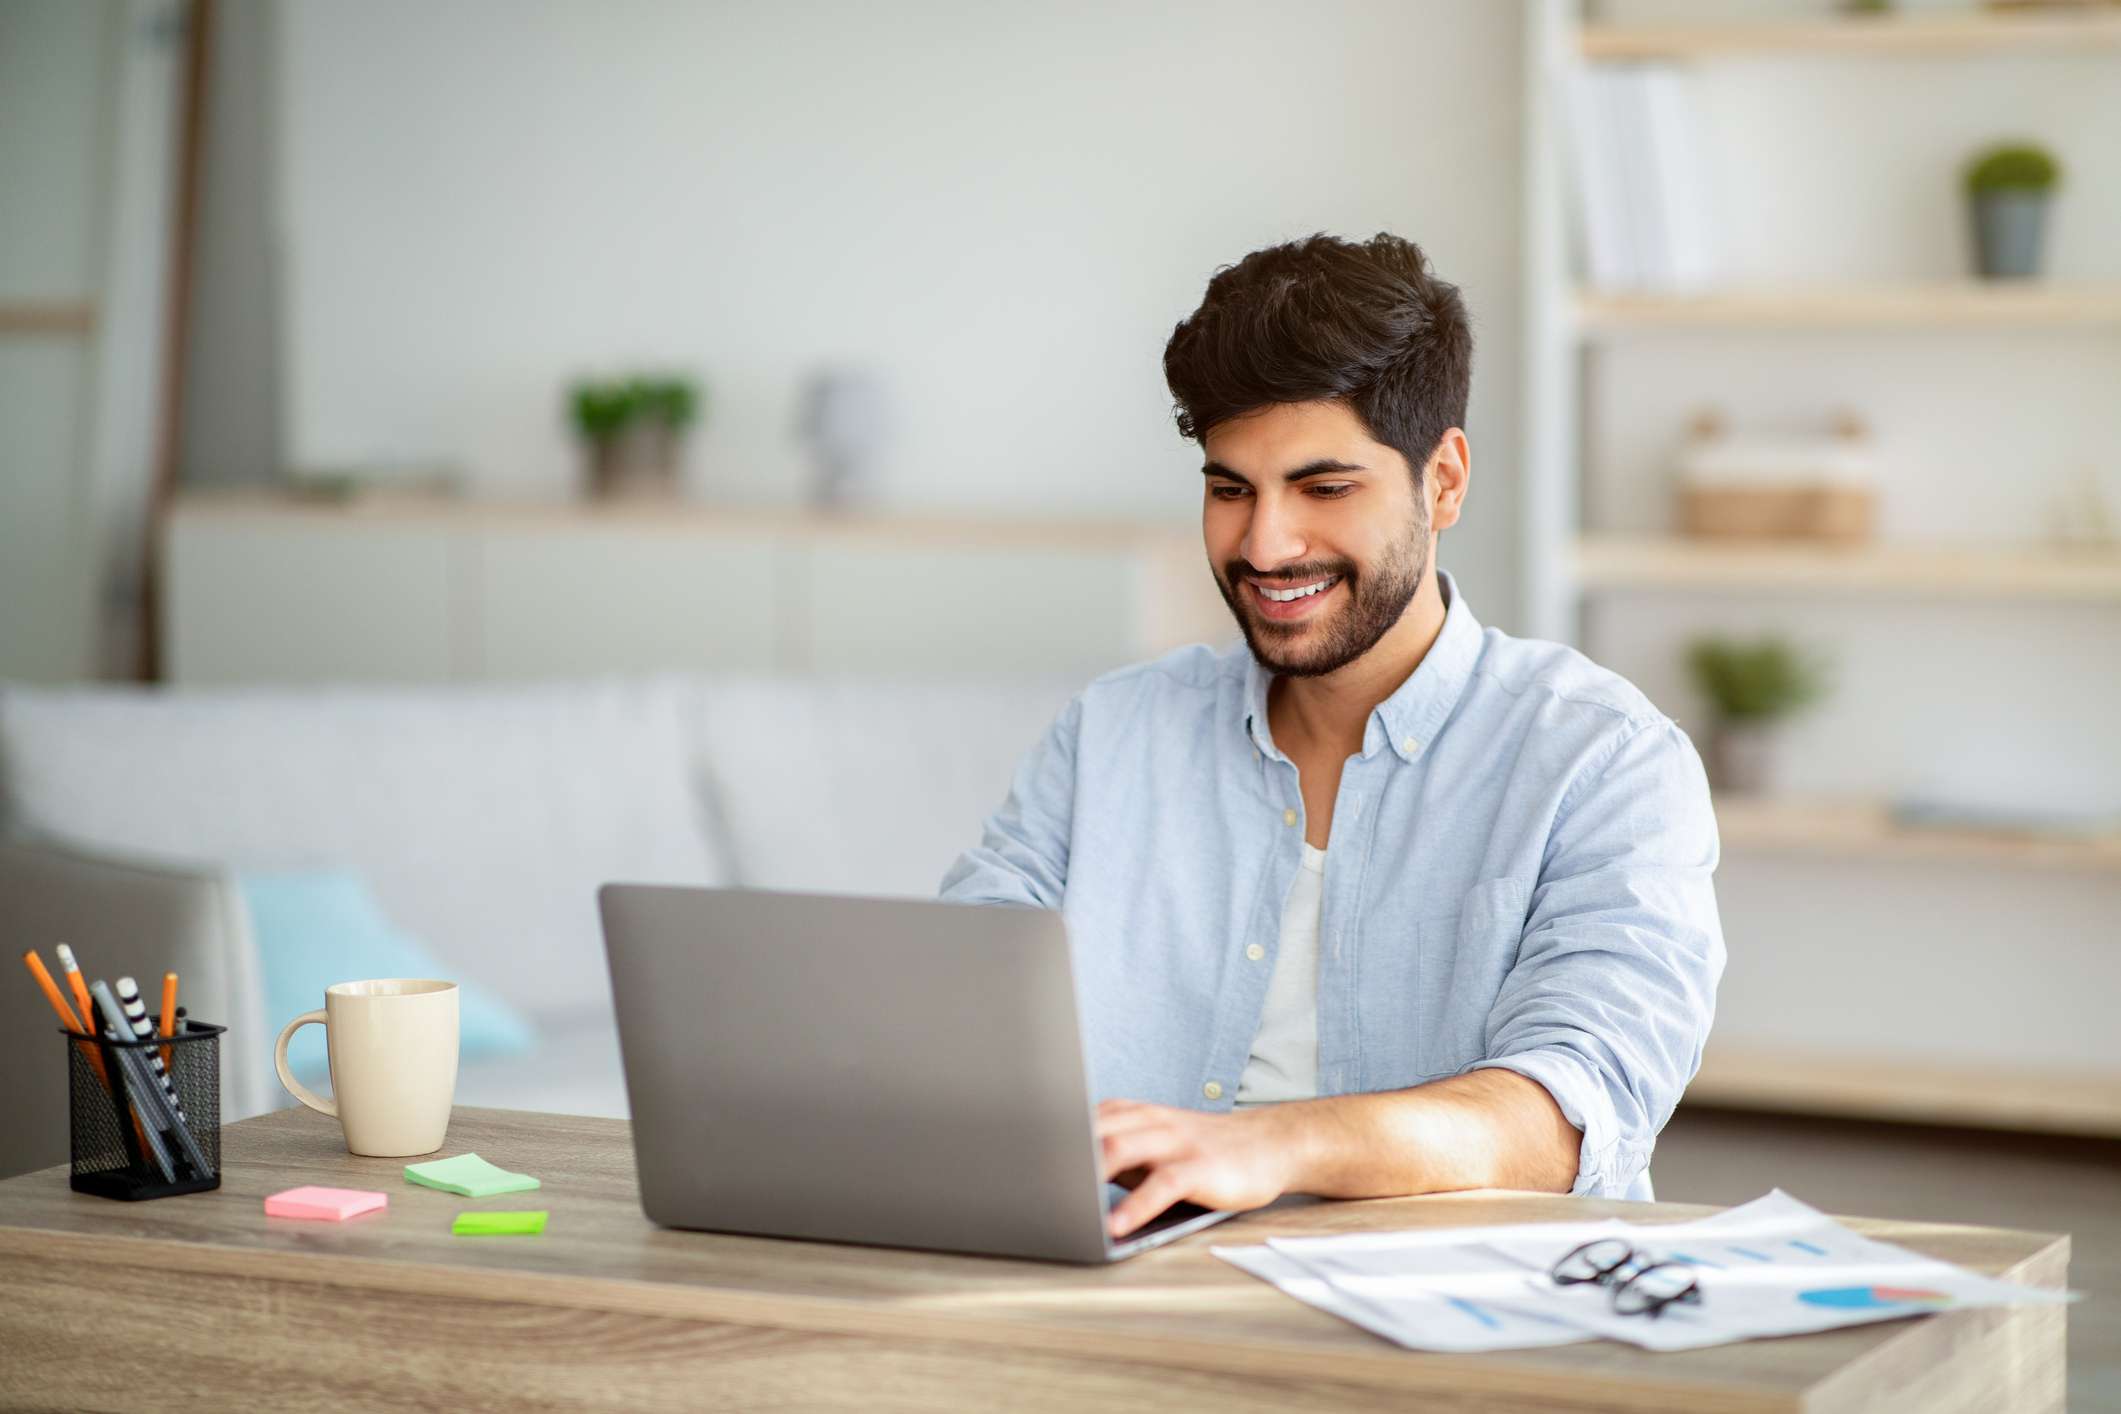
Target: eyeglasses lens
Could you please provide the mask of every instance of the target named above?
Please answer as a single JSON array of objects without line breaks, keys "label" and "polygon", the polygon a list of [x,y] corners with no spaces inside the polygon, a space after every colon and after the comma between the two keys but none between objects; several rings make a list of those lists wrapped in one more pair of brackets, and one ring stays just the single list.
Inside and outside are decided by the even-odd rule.
[{"label": "eyeglasses lens", "polygon": [[1576,1284],[1600,1282],[1630,1261],[1634,1254],[1626,1242],[1619,1239],[1601,1239],[1584,1244],[1562,1258],[1552,1273],[1556,1281],[1563,1284]]},{"label": "eyeglasses lens", "polygon": [[1685,1265],[1674,1263],[1658,1263],[1643,1268],[1615,1289],[1613,1300],[1616,1314],[1655,1314],[1670,1305],[1699,1299],[1697,1275]]}]

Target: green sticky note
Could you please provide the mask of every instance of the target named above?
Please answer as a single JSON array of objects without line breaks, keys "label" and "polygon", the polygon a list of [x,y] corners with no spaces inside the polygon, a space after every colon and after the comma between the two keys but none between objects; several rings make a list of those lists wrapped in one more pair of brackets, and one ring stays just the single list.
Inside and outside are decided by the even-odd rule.
[{"label": "green sticky note", "polygon": [[406,1166],[405,1177],[413,1183],[469,1197],[479,1198],[540,1188],[537,1178],[504,1170],[473,1154],[465,1154],[451,1158]]},{"label": "green sticky note", "polygon": [[540,1235],[545,1229],[548,1212],[542,1211],[474,1211],[461,1213],[455,1218],[452,1229],[453,1235]]}]

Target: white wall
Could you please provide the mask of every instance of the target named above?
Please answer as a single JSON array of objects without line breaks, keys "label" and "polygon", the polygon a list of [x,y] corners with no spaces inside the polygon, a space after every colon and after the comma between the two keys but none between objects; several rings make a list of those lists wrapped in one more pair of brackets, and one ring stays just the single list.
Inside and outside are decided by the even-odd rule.
[{"label": "white wall", "polygon": [[571,376],[655,362],[699,370],[711,401],[689,474],[696,494],[746,503],[798,500],[805,475],[790,429],[801,375],[827,359],[872,364],[887,376],[901,416],[877,497],[896,506],[1119,513],[1179,521],[1198,513],[1197,456],[1170,426],[1161,345],[1217,267],[1260,245],[1321,229],[1358,237],[1386,228],[1419,241],[1468,296],[1479,342],[1470,425],[1476,472],[1468,522],[1445,537],[1442,554],[1486,619],[1509,625],[1516,609],[1513,515],[1517,436],[1520,10],[1492,0],[1340,0],[1295,10],[1277,3],[534,4],[469,0],[444,6],[391,2],[294,4],[279,16],[275,200],[285,261],[283,449],[295,467],[451,461],[487,494],[553,494],[576,476],[560,398]]}]

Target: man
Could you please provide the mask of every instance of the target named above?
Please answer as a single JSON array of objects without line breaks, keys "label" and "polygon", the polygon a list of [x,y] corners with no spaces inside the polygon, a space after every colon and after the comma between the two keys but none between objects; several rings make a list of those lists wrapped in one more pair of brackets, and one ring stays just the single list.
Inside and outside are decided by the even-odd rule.
[{"label": "man", "polygon": [[1648,1199],[1652,1144],[1698,1065],[1725,953],[1710,880],[1720,851],[1706,783],[1692,743],[1637,690],[1569,648],[1482,629],[1451,576],[1434,567],[1438,534],[1459,521],[1471,476],[1465,423],[1472,345],[1464,304],[1411,243],[1383,233],[1361,245],[1322,236],[1258,251],[1220,272],[1164,350],[1179,430],[1204,448],[1203,532],[1209,566],[1245,640],[1219,654],[1200,644],[1098,679],[1076,697],[1020,767],[1007,800],[943,881],[943,898],[1063,909],[1072,937],[1105,1174],[1133,1190],[1110,1215],[1122,1237],[1179,1200],[1245,1210],[1289,1192],[1356,1198],[1497,1186]]}]

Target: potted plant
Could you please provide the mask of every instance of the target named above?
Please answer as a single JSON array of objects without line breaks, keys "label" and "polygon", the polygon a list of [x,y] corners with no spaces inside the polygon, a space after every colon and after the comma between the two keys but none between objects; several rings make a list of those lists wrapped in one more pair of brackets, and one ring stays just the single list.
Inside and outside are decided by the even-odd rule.
[{"label": "potted plant", "polygon": [[1820,697],[1825,689],[1825,667],[1780,638],[1770,637],[1749,643],[1718,637],[1694,639],[1687,647],[1687,664],[1696,686],[1710,702],[1715,714],[1706,763],[1713,787],[1734,793],[1761,794],[1773,788],[1780,721]]},{"label": "potted plant", "polygon": [[578,382],[571,391],[572,421],[589,449],[589,484],[592,495],[603,498],[640,494],[669,496],[677,494],[678,450],[683,431],[697,420],[700,400],[696,384],[685,378],[636,377],[621,380]]},{"label": "potted plant", "polygon": [[1994,147],[1978,155],[1968,166],[1966,176],[1979,271],[1985,278],[2029,278],[2039,274],[2046,211],[2060,176],[2059,164],[2047,150],[2027,142]]}]

